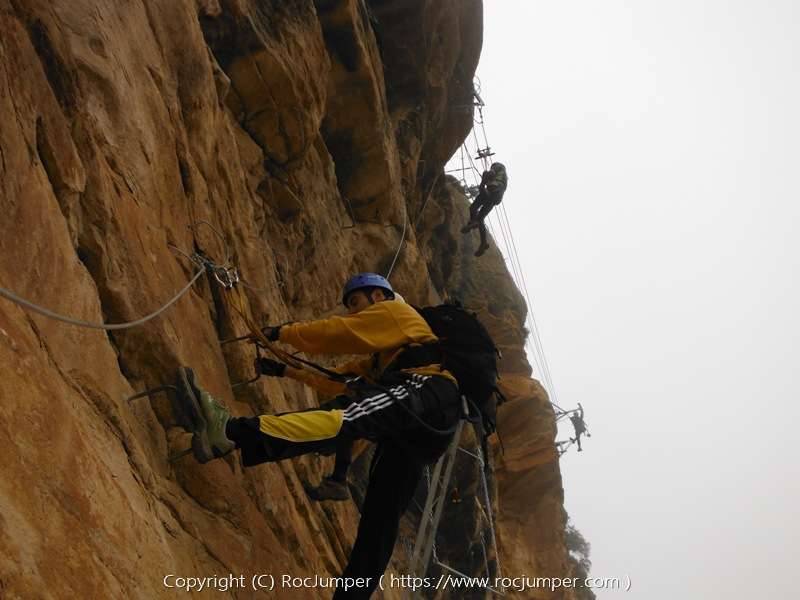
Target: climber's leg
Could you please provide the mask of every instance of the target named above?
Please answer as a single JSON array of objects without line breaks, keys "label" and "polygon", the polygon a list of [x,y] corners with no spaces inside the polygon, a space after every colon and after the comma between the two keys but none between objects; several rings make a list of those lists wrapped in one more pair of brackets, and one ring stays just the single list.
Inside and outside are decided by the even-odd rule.
[{"label": "climber's leg", "polygon": [[422,475],[423,465],[410,456],[408,451],[390,443],[379,445],[373,459],[368,487],[363,505],[357,534],[343,578],[362,578],[370,581],[366,587],[347,590],[336,590],[333,600],[357,600],[369,598],[375,589],[391,558],[398,532],[400,520],[411,500]]},{"label": "climber's leg", "polygon": [[[197,384],[190,369],[181,368],[186,382],[183,388],[185,410],[192,414],[193,451],[198,461],[203,463],[228,453],[235,447],[240,448],[243,466],[252,466],[265,462],[272,462],[328,448],[341,437],[376,441],[403,435],[419,428],[418,422],[408,414],[417,405],[431,411],[430,418],[442,420],[443,410],[458,406],[458,388],[446,379],[428,376],[403,376],[389,388],[381,386],[366,386],[353,392],[345,409],[314,409],[253,417],[232,417],[229,412]],[[186,415],[179,415],[179,423],[187,420]]]},{"label": "climber's leg", "polygon": [[487,240],[487,233],[485,224],[483,220],[480,220],[479,223],[480,245],[478,249],[475,253],[475,256],[478,257],[484,254],[484,253],[489,247]]},{"label": "climber's leg", "polygon": [[479,225],[481,210],[487,200],[486,194],[481,191],[470,206],[469,211],[470,216],[466,225],[461,230],[462,233],[466,233]]},{"label": "climber's leg", "polygon": [[314,500],[347,500],[350,496],[347,484],[347,475],[352,459],[352,451],[355,440],[341,435],[336,441],[336,457],[333,472],[322,480],[318,486],[304,485],[305,492]]}]

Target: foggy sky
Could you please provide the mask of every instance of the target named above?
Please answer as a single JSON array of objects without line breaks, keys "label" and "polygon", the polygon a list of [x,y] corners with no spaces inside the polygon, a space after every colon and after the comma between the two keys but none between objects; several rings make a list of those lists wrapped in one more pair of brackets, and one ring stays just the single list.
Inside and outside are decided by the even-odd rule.
[{"label": "foggy sky", "polygon": [[479,70],[489,139],[511,177],[505,199],[560,404],[567,409],[582,401],[592,435],[580,455],[571,450],[562,460],[566,509],[592,546],[593,576],[631,576],[632,591],[597,591],[598,598],[645,598],[649,600],[787,598],[800,594],[791,577],[799,539],[800,473],[798,466],[798,353],[800,181],[800,91],[798,84],[800,10],[796,1],[559,1],[485,0],[485,42]]}]

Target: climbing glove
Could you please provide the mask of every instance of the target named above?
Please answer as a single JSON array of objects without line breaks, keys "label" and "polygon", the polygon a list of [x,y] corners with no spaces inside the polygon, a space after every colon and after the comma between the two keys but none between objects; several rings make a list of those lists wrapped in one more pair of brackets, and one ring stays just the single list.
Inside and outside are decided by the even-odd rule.
[{"label": "climbing glove", "polygon": [[269,342],[274,342],[278,341],[280,333],[281,326],[267,326],[262,329],[262,332]]},{"label": "climbing glove", "polygon": [[270,359],[261,357],[256,359],[255,366],[257,372],[263,375],[271,377],[284,377],[286,368],[286,365],[277,361]]}]

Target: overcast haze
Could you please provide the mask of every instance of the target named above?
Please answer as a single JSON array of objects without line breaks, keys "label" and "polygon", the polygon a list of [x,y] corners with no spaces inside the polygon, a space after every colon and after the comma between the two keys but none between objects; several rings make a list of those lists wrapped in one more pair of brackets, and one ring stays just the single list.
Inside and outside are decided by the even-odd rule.
[{"label": "overcast haze", "polygon": [[580,455],[572,450],[561,460],[567,508],[592,547],[593,575],[631,577],[632,591],[597,591],[598,598],[695,599],[800,598],[792,579],[800,540],[798,456],[798,264],[800,97],[798,82],[800,11],[793,1],[585,1],[557,2],[485,0],[485,34],[479,73],[489,141],[511,178],[505,199],[560,404],[567,409],[582,401],[592,435]]}]

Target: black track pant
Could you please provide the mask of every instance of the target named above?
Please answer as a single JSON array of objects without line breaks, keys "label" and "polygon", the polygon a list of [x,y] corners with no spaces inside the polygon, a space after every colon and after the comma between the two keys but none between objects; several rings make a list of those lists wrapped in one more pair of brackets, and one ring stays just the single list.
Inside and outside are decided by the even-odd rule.
[{"label": "black track pant", "polygon": [[[377,585],[391,557],[401,517],[411,500],[425,464],[435,461],[446,450],[453,434],[436,434],[428,428],[453,431],[461,414],[460,397],[456,385],[444,377],[407,374],[394,374],[379,386],[365,386],[318,409],[249,418],[236,418],[229,421],[227,433],[240,449],[244,466],[276,461],[324,449],[358,438],[368,439],[379,444],[372,466],[357,536],[344,576],[370,578],[369,587],[336,592],[336,600],[368,598]],[[331,423],[339,423],[337,431],[331,429]]]},{"label": "black track pant", "polygon": [[352,462],[352,458],[354,439],[342,438],[341,440],[337,440],[334,467],[331,475],[331,479],[342,483],[346,482],[349,469]]},{"label": "black track pant", "polygon": [[227,436],[236,443],[241,452],[243,465],[247,467],[330,449],[354,439],[365,439],[375,442],[394,442],[423,459],[433,461],[445,451],[450,436],[434,434],[429,428],[441,430],[454,429],[460,413],[460,398],[456,385],[444,377],[399,373],[377,385],[364,385],[319,408],[248,418],[232,418],[227,425]]},{"label": "black track pant", "polygon": [[481,246],[485,246],[487,242],[487,233],[484,221],[493,208],[500,203],[502,196],[499,198],[493,196],[485,192],[480,192],[470,206],[470,223],[476,224],[479,230]]},{"label": "black track pant", "polygon": [[355,600],[368,599],[377,586],[380,576],[384,573],[392,554],[401,518],[410,503],[422,475],[424,463],[410,457],[408,451],[391,443],[379,444],[373,459],[368,486],[363,506],[357,535],[348,564],[343,574],[344,578],[369,578],[369,585],[359,589],[339,590],[333,596],[333,600]]}]

